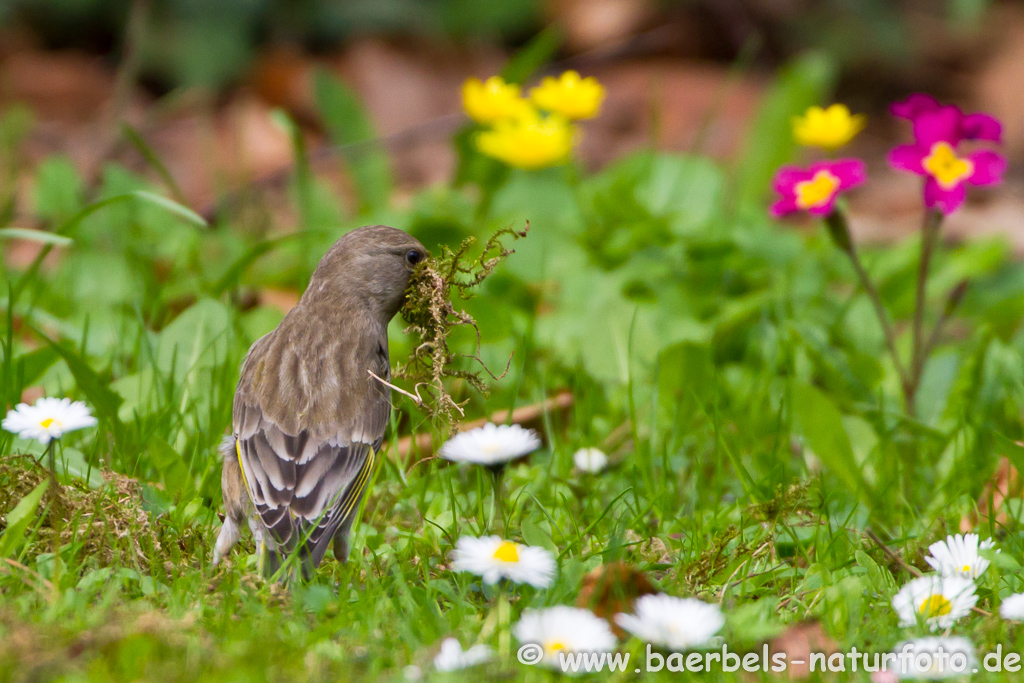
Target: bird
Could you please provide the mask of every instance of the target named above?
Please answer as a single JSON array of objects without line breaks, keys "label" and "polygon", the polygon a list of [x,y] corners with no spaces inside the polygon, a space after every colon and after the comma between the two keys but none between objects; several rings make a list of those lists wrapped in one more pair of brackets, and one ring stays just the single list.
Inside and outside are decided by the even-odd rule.
[{"label": "bird", "polygon": [[286,582],[298,576],[309,579],[331,545],[338,562],[347,562],[351,526],[369,482],[391,416],[390,370],[387,326],[403,305],[412,274],[429,253],[419,241],[402,230],[376,224],[352,230],[337,240],[320,261],[298,303],[274,330],[254,342],[243,361],[233,402],[232,433],[222,441],[222,489],[225,517],[214,548],[213,565],[218,565],[240,537],[240,528],[247,522],[257,543],[263,576],[273,578],[289,558],[297,558],[280,577]]}]

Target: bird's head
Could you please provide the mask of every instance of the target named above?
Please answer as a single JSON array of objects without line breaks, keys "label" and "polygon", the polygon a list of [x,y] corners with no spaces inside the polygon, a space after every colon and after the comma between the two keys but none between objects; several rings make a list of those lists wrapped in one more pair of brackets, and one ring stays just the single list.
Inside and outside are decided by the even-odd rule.
[{"label": "bird's head", "polygon": [[306,305],[326,306],[342,310],[357,306],[366,306],[385,325],[401,308],[413,271],[428,255],[426,248],[417,240],[403,231],[382,225],[359,228],[344,235],[329,249],[318,265],[302,298]]}]

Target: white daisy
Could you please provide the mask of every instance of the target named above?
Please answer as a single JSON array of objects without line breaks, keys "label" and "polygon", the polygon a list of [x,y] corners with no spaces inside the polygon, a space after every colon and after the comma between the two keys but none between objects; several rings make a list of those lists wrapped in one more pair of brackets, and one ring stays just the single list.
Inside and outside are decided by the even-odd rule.
[{"label": "white daisy", "polygon": [[607,455],[602,451],[596,448],[584,448],[575,452],[573,456],[574,464],[580,471],[593,474],[599,473],[607,467],[608,461]]},{"label": "white daisy", "polygon": [[525,610],[511,631],[519,643],[539,646],[543,653],[540,663],[561,670],[560,654],[589,652],[594,653],[611,652],[616,644],[616,639],[607,622],[586,609],[564,606],[558,606],[540,610]]},{"label": "white daisy", "polygon": [[526,583],[539,588],[544,588],[551,584],[555,574],[556,565],[554,557],[549,551],[543,548],[518,544],[495,536],[477,538],[465,536],[458,540],[453,555],[452,570],[457,571],[465,571],[481,576],[485,584],[493,584],[504,578],[516,583]]},{"label": "white daisy", "polygon": [[897,656],[895,662],[887,665],[888,671],[895,674],[896,680],[938,680],[970,674],[977,664],[974,648],[965,637],[927,637],[898,643],[892,652]]},{"label": "white daisy", "polygon": [[456,462],[465,462],[489,466],[499,466],[528,454],[540,447],[541,442],[536,433],[519,425],[498,425],[487,423],[481,427],[457,434],[441,447],[439,455],[448,460]]},{"label": "white daisy", "polygon": [[906,584],[892,599],[892,605],[900,617],[900,626],[912,626],[923,620],[932,630],[949,628],[959,619],[967,615],[977,602],[978,597],[975,593],[975,585],[971,580],[958,576],[943,577],[937,574],[930,574],[915,579]]},{"label": "white daisy", "polygon": [[475,645],[464,651],[456,638],[450,637],[443,641],[439,652],[433,661],[435,669],[442,672],[449,672],[473,667],[493,659],[493,652],[489,646],[482,644]]},{"label": "white daisy", "polygon": [[724,625],[724,618],[719,607],[694,598],[679,598],[662,593],[641,596],[635,602],[633,614],[620,613],[615,616],[615,622],[622,628],[645,642],[676,651],[681,651],[706,645],[709,641]]},{"label": "white daisy", "polygon": [[68,432],[97,425],[97,421],[84,402],[77,401],[73,402],[67,398],[60,399],[42,397],[31,406],[22,402],[9,411],[0,425],[5,430],[16,434],[23,439],[34,439],[47,446],[52,439],[58,439]]},{"label": "white daisy", "polygon": [[1002,619],[1018,621],[1024,621],[1024,593],[1018,593],[1009,596],[1002,600],[999,610]]},{"label": "white daisy", "polygon": [[939,541],[930,545],[929,549],[932,555],[924,559],[931,567],[944,576],[959,576],[969,579],[976,579],[987,570],[990,562],[980,556],[979,550],[990,549],[995,545],[993,539],[987,539],[979,544],[979,536],[975,534],[949,535],[945,541]]}]

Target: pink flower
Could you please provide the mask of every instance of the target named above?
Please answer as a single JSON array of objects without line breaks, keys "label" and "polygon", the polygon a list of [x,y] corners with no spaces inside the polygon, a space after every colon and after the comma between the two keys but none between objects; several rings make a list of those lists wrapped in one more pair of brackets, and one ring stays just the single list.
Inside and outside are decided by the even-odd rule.
[{"label": "pink flower", "polygon": [[964,114],[959,108],[951,105],[943,105],[930,95],[918,93],[909,96],[906,100],[892,104],[890,108],[891,113],[895,116],[915,123],[920,116],[942,110],[950,110],[959,119],[956,128],[957,143],[963,140],[982,140],[1000,143],[1002,136],[1002,125],[997,119],[989,115],[981,113]]},{"label": "pink flower", "polygon": [[823,217],[830,214],[840,193],[864,183],[866,176],[865,164],[860,159],[840,159],[832,161],[823,161],[812,164],[805,169],[793,166],[784,166],[778,170],[773,181],[774,190],[781,196],[771,208],[772,215],[777,217],[801,210],[805,210],[816,216]]},{"label": "pink flower", "polygon": [[[966,137],[965,129],[967,119],[957,107],[939,105],[933,108],[926,100],[927,96],[916,96],[919,100],[900,103],[900,111],[912,116],[915,144],[898,146],[890,152],[889,161],[895,168],[908,171],[925,177],[924,198],[927,208],[937,208],[945,214],[951,213],[964,203],[967,184],[981,186],[998,184],[1007,166],[1004,156],[990,150],[982,150],[959,156],[956,148],[960,141],[973,138]],[[977,119],[972,125],[979,130],[992,129],[990,124]],[[971,116],[988,118],[998,127],[998,121],[981,114]]]}]

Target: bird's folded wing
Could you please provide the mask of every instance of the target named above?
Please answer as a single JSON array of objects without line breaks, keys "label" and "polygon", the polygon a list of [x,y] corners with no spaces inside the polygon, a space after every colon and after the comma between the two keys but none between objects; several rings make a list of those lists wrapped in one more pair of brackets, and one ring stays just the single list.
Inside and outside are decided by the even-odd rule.
[{"label": "bird's folded wing", "polygon": [[338,434],[319,440],[310,439],[305,429],[295,436],[285,434],[278,426],[261,414],[257,406],[245,405],[236,444],[237,455],[251,499],[270,535],[279,547],[289,551],[302,544],[319,560],[334,533],[356,510],[358,502],[370,478],[380,440],[372,443],[361,440],[362,435]]}]

